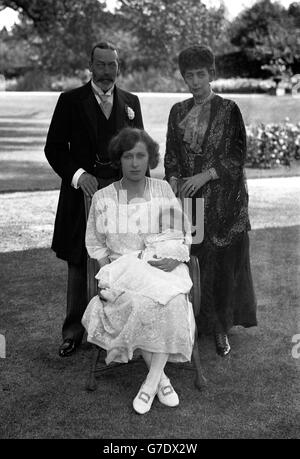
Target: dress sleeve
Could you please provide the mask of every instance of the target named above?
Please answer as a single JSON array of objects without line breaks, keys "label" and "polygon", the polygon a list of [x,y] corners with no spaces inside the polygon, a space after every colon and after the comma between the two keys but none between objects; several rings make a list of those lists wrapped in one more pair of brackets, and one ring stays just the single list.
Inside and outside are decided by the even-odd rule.
[{"label": "dress sleeve", "polygon": [[88,219],[87,224],[85,241],[86,245],[87,251],[91,258],[99,260],[109,255],[109,250],[106,244],[106,237],[104,229],[104,223],[103,206],[97,192],[93,196]]},{"label": "dress sleeve", "polygon": [[177,136],[176,115],[177,111],[176,109],[176,105],[174,105],[171,110],[169,115],[166,142],[166,149],[164,158],[164,162],[165,174],[168,181],[171,176],[179,177],[181,176],[180,165],[179,156],[180,158],[180,148]]},{"label": "dress sleeve", "polygon": [[238,180],[242,174],[246,158],[246,151],[247,147],[246,142],[246,132],[244,122],[238,106],[234,104],[229,118],[225,136],[225,141],[223,147],[223,151],[216,162],[213,166],[215,169],[217,174],[220,179]]}]

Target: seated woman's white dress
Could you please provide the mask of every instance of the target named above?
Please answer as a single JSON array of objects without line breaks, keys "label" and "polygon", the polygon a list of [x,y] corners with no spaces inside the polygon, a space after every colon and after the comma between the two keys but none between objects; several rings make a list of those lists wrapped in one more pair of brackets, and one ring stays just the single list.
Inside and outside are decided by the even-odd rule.
[{"label": "seated woman's white dress", "polygon": [[[160,241],[158,255],[171,257],[183,262],[188,260],[188,246],[180,243],[177,231],[174,236],[178,243],[172,243],[172,237],[168,234],[163,244],[164,236],[160,239],[162,231],[159,219],[162,208],[172,207],[178,210],[180,206],[168,183],[162,180],[146,178],[151,200],[130,204],[122,199],[113,184],[95,193],[92,202],[86,232],[86,244],[88,252],[91,257],[99,260],[108,255],[113,264],[104,266],[98,275],[100,286],[106,289],[102,292],[107,301],[101,301],[97,295],[89,303],[82,319],[83,324],[87,331],[89,341],[107,350],[106,363],[113,361],[126,362],[133,357],[133,353],[142,350],[159,353],[169,353],[169,361],[189,361],[191,357],[195,326],[192,306],[187,296],[192,284],[188,272],[188,267],[183,263],[170,273],[164,272],[145,263],[155,252],[155,241]],[[129,268],[124,271],[124,262]]]}]

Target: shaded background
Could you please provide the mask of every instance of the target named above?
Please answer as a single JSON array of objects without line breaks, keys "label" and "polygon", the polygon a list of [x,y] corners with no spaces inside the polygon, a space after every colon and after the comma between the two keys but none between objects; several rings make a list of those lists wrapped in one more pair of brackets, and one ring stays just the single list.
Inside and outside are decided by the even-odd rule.
[{"label": "shaded background", "polygon": [[61,90],[76,86],[88,78],[88,58],[91,47],[99,40],[108,37],[119,47],[122,64],[121,80],[131,91],[183,91],[185,88],[177,70],[177,56],[179,51],[191,43],[203,43],[212,47],[217,56],[217,78],[230,78],[234,77],[263,80],[259,85],[253,81],[236,84],[232,87],[221,85],[217,88],[224,92],[258,92],[269,92],[280,82],[287,91],[291,91],[291,77],[300,73],[300,2],[261,0],[244,2],[250,6],[242,8],[237,16],[232,16],[234,2],[189,0],[131,0],[109,1],[87,0],[83,2],[78,0],[32,0],[0,0],[0,10],[18,12],[18,21],[8,30],[4,27],[0,33],[0,73],[5,76],[7,89],[28,90]]}]

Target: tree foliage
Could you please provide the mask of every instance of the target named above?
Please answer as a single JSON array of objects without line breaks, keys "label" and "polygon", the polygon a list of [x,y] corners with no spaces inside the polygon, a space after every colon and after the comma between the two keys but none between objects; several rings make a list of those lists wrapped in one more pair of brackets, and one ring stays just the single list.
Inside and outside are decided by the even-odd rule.
[{"label": "tree foliage", "polygon": [[295,59],[299,59],[300,55],[299,30],[297,24],[299,20],[300,3],[293,3],[287,11],[279,2],[271,2],[271,0],[260,0],[251,7],[245,10],[236,18],[231,27],[231,43],[245,51],[249,59],[255,59],[260,60],[262,65],[270,70],[275,75],[282,75],[288,72]]},{"label": "tree foliage", "polygon": [[136,37],[138,50],[141,58],[150,65],[155,65],[162,68],[173,67],[178,52],[189,44],[198,43],[209,45],[214,48],[221,33],[222,33],[224,24],[224,9],[222,6],[217,9],[209,9],[199,0],[159,0],[155,1],[149,0],[120,0],[121,6],[117,14],[123,18],[124,27],[128,30]]},{"label": "tree foliage", "polygon": [[31,48],[30,61],[37,67],[51,73],[71,74],[76,71],[87,67],[89,53],[93,44],[107,33],[110,13],[104,12],[104,5],[97,0],[88,0],[84,2],[77,0],[35,0],[31,1],[23,0],[12,1],[8,0],[0,0],[2,7],[7,6],[20,12],[21,22],[14,29],[14,34],[21,40],[26,40]]},{"label": "tree foliage", "polygon": [[5,28],[0,31],[0,74],[4,74],[6,77],[11,78],[17,76],[26,70],[28,66],[28,61],[30,58],[31,52],[30,48],[25,40],[21,40],[17,39],[14,35],[10,36]]},{"label": "tree foliage", "polygon": [[[300,63],[300,2],[293,2],[286,10],[280,3],[269,0],[259,0],[251,8],[247,8],[231,23],[225,19],[225,8],[221,0],[219,8],[209,8],[200,0],[119,0],[117,9],[114,14],[106,11],[106,1],[91,0],[4,0],[0,0],[0,10],[8,6],[19,12],[21,22],[8,33],[1,31],[0,60],[0,70],[8,75],[22,74],[23,70],[40,71],[48,74],[72,76],[76,73],[87,68],[90,49],[99,39],[109,39],[115,43],[119,49],[123,68],[126,72],[147,71],[152,68],[157,70],[163,75],[172,74],[177,67],[177,57],[180,50],[193,43],[209,44],[221,60],[229,56],[229,67],[240,64],[236,56],[240,56],[247,65],[242,66],[243,76],[249,76],[249,62],[253,63],[252,67],[259,70],[262,65],[274,74],[283,73],[296,62]],[[229,75],[231,69],[227,69],[225,73]]]},{"label": "tree foliage", "polygon": [[300,26],[300,2],[294,2],[289,5],[288,12],[289,16],[292,17],[295,25],[299,30]]}]

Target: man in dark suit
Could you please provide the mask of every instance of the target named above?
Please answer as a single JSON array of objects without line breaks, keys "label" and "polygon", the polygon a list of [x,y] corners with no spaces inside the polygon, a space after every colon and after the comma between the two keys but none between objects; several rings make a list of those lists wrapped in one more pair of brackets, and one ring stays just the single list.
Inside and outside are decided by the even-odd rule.
[{"label": "man in dark suit", "polygon": [[59,355],[63,357],[71,355],[81,342],[84,331],[81,321],[82,316],[87,304],[87,298],[85,232],[86,227],[84,203],[84,194],[91,197],[97,189],[106,186],[120,178],[120,172],[111,166],[107,151],[109,140],[122,128],[127,126],[143,128],[142,116],[138,97],[119,88],[115,84],[119,71],[119,61],[116,48],[110,42],[101,42],[93,47],[90,61],[91,81],[83,86],[61,94],[58,100],[49,129],[45,147],[45,154],[52,168],[62,179],[53,237],[52,248],[58,257],[68,262],[67,312],[62,330],[63,342],[59,349]]}]

